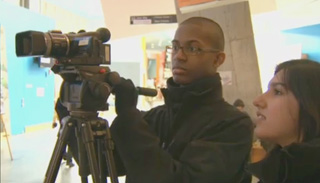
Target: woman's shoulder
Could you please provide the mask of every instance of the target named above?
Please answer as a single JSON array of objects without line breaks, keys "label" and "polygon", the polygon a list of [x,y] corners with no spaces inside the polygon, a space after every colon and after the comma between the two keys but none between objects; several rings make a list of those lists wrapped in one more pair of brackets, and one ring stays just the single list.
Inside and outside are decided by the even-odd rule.
[{"label": "woman's shoulder", "polygon": [[[267,156],[262,160],[258,162],[249,164],[249,170],[257,177],[262,180],[269,180],[271,179],[276,180],[280,177],[284,177],[280,179],[289,180],[293,182],[300,181],[313,183],[315,180],[320,182],[320,139],[314,139],[307,142],[299,143],[294,143],[288,146],[284,147],[277,146],[267,154]],[[279,167],[285,168],[286,175],[281,175]]]}]

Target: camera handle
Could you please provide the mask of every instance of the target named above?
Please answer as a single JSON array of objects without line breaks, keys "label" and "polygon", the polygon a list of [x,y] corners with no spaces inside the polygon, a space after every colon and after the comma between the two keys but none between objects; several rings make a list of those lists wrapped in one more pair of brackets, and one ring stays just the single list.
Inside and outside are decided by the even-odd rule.
[{"label": "camera handle", "polygon": [[[105,165],[102,160],[103,158],[102,153],[104,149],[106,151],[105,158],[110,179],[112,183],[118,183],[114,159],[112,151],[114,150],[114,146],[107,121],[101,118],[97,117],[97,112],[77,111],[71,111],[69,116],[62,119],[63,126],[59,134],[45,177],[44,183],[54,183],[56,179],[62,159],[62,157],[68,143],[72,138],[76,138],[77,142],[79,173],[82,183],[87,183],[87,177],[91,172],[92,178],[94,183],[106,183],[107,177],[105,170]],[[89,163],[90,173],[87,168]]]}]

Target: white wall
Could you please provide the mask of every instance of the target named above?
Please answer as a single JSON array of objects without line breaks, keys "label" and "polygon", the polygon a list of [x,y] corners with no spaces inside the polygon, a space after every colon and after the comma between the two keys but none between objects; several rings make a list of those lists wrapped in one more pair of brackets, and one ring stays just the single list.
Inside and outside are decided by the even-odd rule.
[{"label": "white wall", "polygon": [[306,26],[320,23],[320,1],[304,0],[277,0],[278,10],[269,12],[252,15],[252,20],[256,47],[260,72],[262,91],[266,91],[269,80],[273,77],[274,69],[278,63],[291,59],[301,58],[302,49],[301,45],[286,45],[281,31],[283,30]]},{"label": "white wall", "polygon": [[130,16],[138,16],[155,15],[176,14],[173,0],[137,0],[133,1],[129,0],[101,0],[102,7],[104,14],[106,27],[110,30],[112,35],[111,40],[116,39],[149,33],[164,30],[171,29],[176,27],[176,23],[170,24],[163,24],[141,25],[130,25]]}]

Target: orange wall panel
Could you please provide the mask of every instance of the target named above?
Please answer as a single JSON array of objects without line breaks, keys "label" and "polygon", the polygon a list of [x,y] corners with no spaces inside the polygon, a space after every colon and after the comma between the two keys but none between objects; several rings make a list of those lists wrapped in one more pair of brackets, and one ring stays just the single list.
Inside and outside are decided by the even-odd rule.
[{"label": "orange wall panel", "polygon": [[187,6],[199,4],[204,3],[216,1],[217,0],[178,0],[178,2],[179,8]]}]

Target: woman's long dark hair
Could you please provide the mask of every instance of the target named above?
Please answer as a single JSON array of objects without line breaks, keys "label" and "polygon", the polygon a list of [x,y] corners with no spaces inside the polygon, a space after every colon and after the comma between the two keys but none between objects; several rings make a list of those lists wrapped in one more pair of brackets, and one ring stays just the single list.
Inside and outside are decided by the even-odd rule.
[{"label": "woman's long dark hair", "polygon": [[284,82],[288,88],[294,95],[297,100],[298,100],[300,109],[299,114],[299,123],[298,121],[299,137],[304,141],[308,141],[317,137],[320,137],[320,63],[312,60],[304,59],[298,59],[296,60],[291,60],[284,62],[280,64],[276,67],[275,74],[283,69],[284,73]]}]

